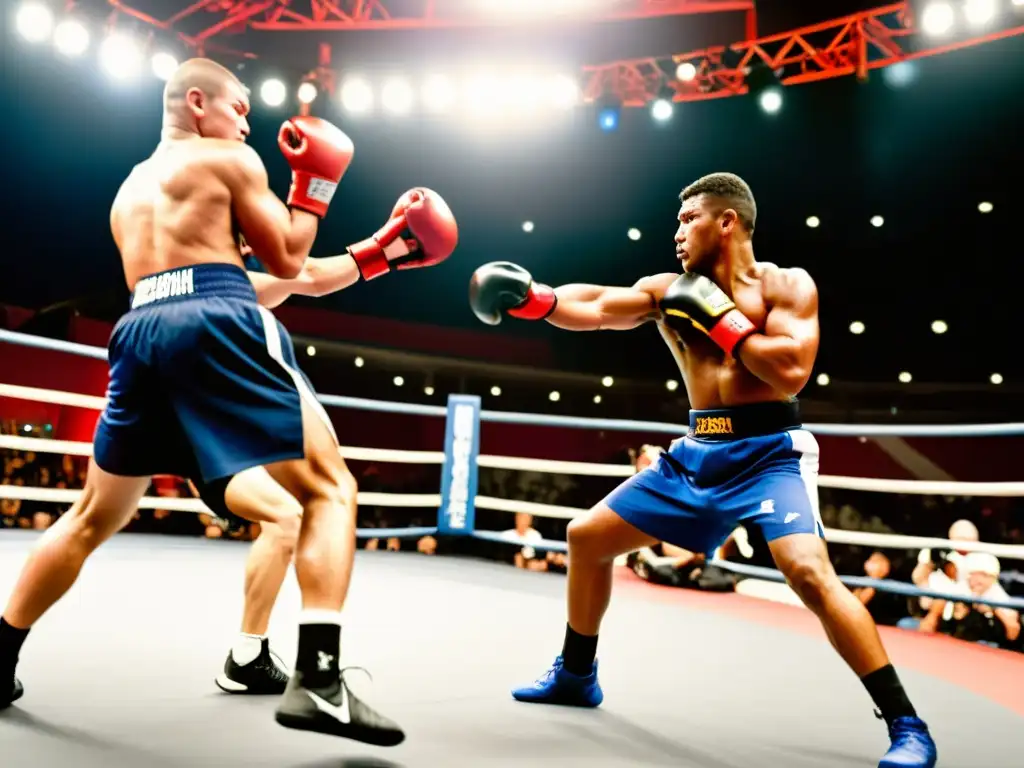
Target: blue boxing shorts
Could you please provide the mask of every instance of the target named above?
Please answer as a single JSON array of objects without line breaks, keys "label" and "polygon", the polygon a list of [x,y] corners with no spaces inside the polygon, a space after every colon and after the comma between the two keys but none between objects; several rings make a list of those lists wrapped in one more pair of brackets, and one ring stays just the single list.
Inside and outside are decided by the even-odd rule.
[{"label": "blue boxing shorts", "polygon": [[258,304],[254,289],[244,269],[231,265],[203,264],[150,275],[137,282],[129,311],[115,326],[108,348],[110,371],[107,405],[101,416],[94,437],[94,459],[105,472],[125,476],[177,474],[206,484],[255,466],[304,457],[302,402],[312,406],[333,433],[333,427],[304,376],[298,370],[290,335],[269,311]]},{"label": "blue boxing shorts", "polygon": [[724,409],[691,411],[688,435],[674,441],[651,465],[624,482],[603,500],[622,519],[650,536],[697,553],[712,554],[740,523],[758,525],[768,542],[790,534],[807,533],[824,537],[817,496],[818,444],[811,433],[801,428],[797,402],[770,402]]}]

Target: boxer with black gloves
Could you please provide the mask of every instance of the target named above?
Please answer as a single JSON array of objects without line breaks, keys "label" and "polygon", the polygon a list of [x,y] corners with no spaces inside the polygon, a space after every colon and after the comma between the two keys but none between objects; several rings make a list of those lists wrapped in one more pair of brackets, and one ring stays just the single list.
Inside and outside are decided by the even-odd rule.
[{"label": "boxer with black gloves", "polygon": [[862,682],[888,725],[891,745],[879,768],[934,768],[938,752],[926,725],[917,715],[884,648],[870,613],[836,576],[825,547],[816,494],[818,448],[814,437],[802,428],[796,398],[812,374],[819,342],[817,286],[806,272],[756,261],[752,243],[757,208],[748,185],[734,174],[718,173],[702,178],[682,191],[675,245],[682,270],[645,277],[628,289],[574,283],[550,289],[518,266],[503,262],[482,265],[470,280],[470,306],[481,321],[494,326],[505,316],[544,321],[568,330],[631,329],[653,319],[681,371],[691,406],[689,431],[652,464],[629,479],[568,527],[568,619],[561,655],[538,681],[512,691],[518,701],[596,707],[604,700],[595,665],[598,630],[610,599],[614,558],[662,540],[696,553],[713,553],[740,523],[759,526],[781,573],[822,624],[833,645]]}]

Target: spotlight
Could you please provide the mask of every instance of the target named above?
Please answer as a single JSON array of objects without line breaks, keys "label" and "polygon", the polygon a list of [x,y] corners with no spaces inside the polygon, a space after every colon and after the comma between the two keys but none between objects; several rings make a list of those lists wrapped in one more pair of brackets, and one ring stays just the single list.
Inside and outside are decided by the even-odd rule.
[{"label": "spotlight", "polygon": [[921,18],[921,28],[930,35],[942,35],[948,32],[953,27],[955,20],[954,10],[950,4],[945,2],[933,2],[926,7]]},{"label": "spotlight", "polygon": [[612,387],[614,383],[614,377],[608,376],[603,377],[601,382],[603,386],[608,387]]},{"label": "spotlight", "polygon": [[424,394],[428,396],[432,396],[433,395],[435,390],[433,386],[429,386],[424,387]]},{"label": "spotlight", "polygon": [[653,102],[651,112],[653,119],[659,122],[664,122],[670,119],[673,113],[673,106],[672,102],[666,99],[660,98]]},{"label": "spotlight", "polygon": [[364,366],[365,362],[363,358],[358,356],[354,359],[354,363],[355,367],[360,368]]},{"label": "spotlight", "polygon": [[399,78],[392,78],[386,82],[382,90],[382,104],[385,110],[393,114],[406,114],[412,109],[414,97],[412,89],[408,82]]},{"label": "spotlight", "polygon": [[301,104],[311,104],[318,97],[318,90],[316,85],[313,82],[308,81],[301,83],[297,91],[297,98]]},{"label": "spotlight", "polygon": [[865,324],[860,321],[855,321],[850,324],[849,330],[852,334],[857,335],[863,334],[865,330]]},{"label": "spotlight", "polygon": [[806,219],[806,223],[807,227],[812,228],[816,228],[820,226],[820,219],[816,216],[811,216]]},{"label": "spotlight", "polygon": [[423,92],[425,105],[431,112],[442,112],[452,107],[456,99],[456,91],[449,79],[442,76],[433,76],[426,81]]},{"label": "spotlight", "polygon": [[677,380],[668,380],[666,383],[666,389],[671,392],[677,391],[679,385]]},{"label": "spotlight", "polygon": [[780,111],[783,101],[781,88],[774,87],[768,89],[761,93],[758,99],[761,109],[768,114],[774,114]]},{"label": "spotlight", "polygon": [[530,221],[525,221],[522,225],[523,232],[530,233],[534,231],[534,222]]},{"label": "spotlight", "polygon": [[549,85],[548,93],[551,101],[556,108],[569,109],[573,107],[579,102],[580,92],[579,86],[577,82],[574,78],[564,75],[560,75],[553,78]]},{"label": "spotlight", "polygon": [[980,26],[990,21],[997,13],[996,0],[965,0],[964,13],[968,23],[974,26]]},{"label": "spotlight", "polygon": [[901,372],[898,377],[899,381],[904,384],[912,382],[912,375],[908,372]]},{"label": "spotlight", "polygon": [[944,334],[948,330],[948,326],[946,322],[942,320],[934,320],[931,325],[931,330],[936,334]]},{"label": "spotlight", "polygon": [[884,218],[880,215],[876,215],[871,218],[870,222],[873,227],[879,228],[883,226],[884,222]]},{"label": "spotlight", "polygon": [[404,385],[404,378],[401,376],[396,376],[393,378],[393,382],[396,387],[400,387]]},{"label": "spotlight", "polygon": [[307,356],[312,357],[316,355],[317,351],[314,345],[309,345],[306,349]]},{"label": "spotlight", "polygon": [[825,373],[820,373],[817,377],[816,381],[819,386],[828,386],[830,383],[830,377]]},{"label": "spotlight", "polygon": [[917,75],[917,68],[915,62],[907,61],[901,61],[884,68],[882,71],[883,80],[891,87],[898,88],[907,86],[915,80]]},{"label": "spotlight", "polygon": [[[1000,373],[993,373],[990,377],[990,382],[995,385],[999,385],[1003,383],[1004,379]],[[1021,1],[1024,2],[1024,0]]]},{"label": "spotlight", "polygon": [[279,107],[285,102],[287,95],[287,90],[285,84],[279,79],[273,78],[263,82],[260,88],[260,94],[261,98],[266,105],[270,107]]},{"label": "spotlight", "polygon": [[102,67],[111,77],[120,80],[125,80],[133,78],[138,75],[143,54],[135,40],[123,34],[115,33],[107,37],[101,45],[99,55]]},{"label": "spotlight", "polygon": [[676,75],[677,79],[683,82],[693,81],[697,74],[697,68],[692,62],[683,62],[676,68]]},{"label": "spotlight", "polygon": [[492,386],[490,389],[490,394],[496,397],[501,395],[503,390],[498,386]]},{"label": "spotlight", "polygon": [[549,400],[553,402],[558,402],[560,399],[560,393],[557,391],[553,391],[549,393]]},{"label": "spotlight", "polygon": [[54,32],[54,43],[59,53],[68,56],[77,56],[85,52],[89,44],[89,32],[83,24],[73,19],[67,19],[58,24]]},{"label": "spotlight", "polygon": [[152,57],[151,64],[154,75],[159,79],[163,81],[168,81],[177,69],[179,64],[176,58],[170,54],[165,52],[159,52]]},{"label": "spotlight", "polygon": [[16,29],[28,42],[35,43],[43,42],[50,36],[53,26],[53,14],[47,6],[37,2],[30,2],[22,5],[16,14],[15,23]]},{"label": "spotlight", "polygon": [[[986,214],[992,212],[994,207],[992,203],[987,201],[979,203],[978,208],[979,212]],[[1024,2],[1024,0],[1020,1]]]},{"label": "spotlight", "polygon": [[598,123],[601,130],[608,132],[612,132],[616,130],[618,126],[620,112],[617,107],[605,107],[600,110],[598,116]]},{"label": "spotlight", "polygon": [[633,241],[637,241],[641,239],[641,233],[639,229],[635,228],[630,228],[627,233],[628,238]]},{"label": "spotlight", "polygon": [[29,433],[31,433],[34,427],[30,424],[25,424],[23,428],[24,432]]},{"label": "spotlight", "polygon": [[366,113],[373,107],[373,92],[368,82],[360,78],[353,78],[346,81],[341,89],[340,94],[342,105],[348,111],[354,113]]},{"label": "spotlight", "polygon": [[593,400],[594,404],[600,404],[602,401],[602,396],[600,395],[594,395]]}]

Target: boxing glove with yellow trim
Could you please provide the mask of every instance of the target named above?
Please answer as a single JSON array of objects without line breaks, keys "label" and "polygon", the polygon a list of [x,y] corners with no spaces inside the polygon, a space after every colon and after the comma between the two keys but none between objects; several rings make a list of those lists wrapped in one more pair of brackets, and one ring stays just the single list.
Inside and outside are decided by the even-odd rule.
[{"label": "boxing glove with yellow trim", "polygon": [[670,327],[678,324],[693,327],[704,333],[728,354],[733,355],[741,342],[757,330],[751,321],[737,309],[735,304],[718,285],[705,276],[693,273],[685,273],[675,280],[668,288],[659,305]]}]

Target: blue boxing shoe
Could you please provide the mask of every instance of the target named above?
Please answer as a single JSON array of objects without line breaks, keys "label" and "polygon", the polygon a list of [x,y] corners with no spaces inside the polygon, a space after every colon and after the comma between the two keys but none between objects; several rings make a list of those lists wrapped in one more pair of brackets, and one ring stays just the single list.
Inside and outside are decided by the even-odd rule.
[{"label": "blue boxing shoe", "polygon": [[889,727],[891,747],[879,763],[879,768],[934,768],[937,760],[937,747],[929,732],[927,725],[918,717],[899,717],[894,720]]},{"label": "blue boxing shoe", "polygon": [[600,705],[603,700],[603,693],[597,678],[598,663],[594,661],[591,673],[586,676],[580,676],[567,671],[563,668],[563,657],[559,655],[552,666],[532,685],[512,690],[512,695],[516,700],[531,703],[540,703],[592,708]]}]

